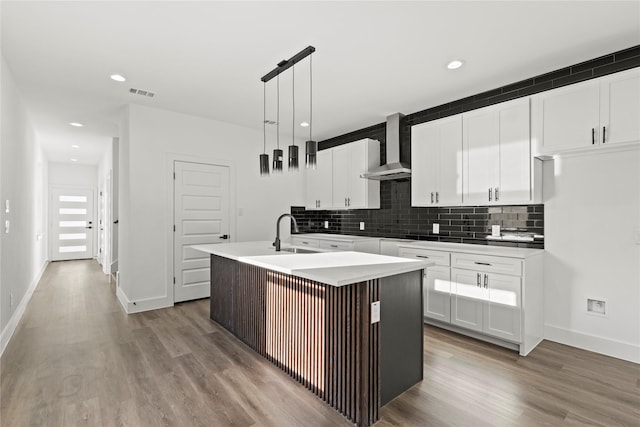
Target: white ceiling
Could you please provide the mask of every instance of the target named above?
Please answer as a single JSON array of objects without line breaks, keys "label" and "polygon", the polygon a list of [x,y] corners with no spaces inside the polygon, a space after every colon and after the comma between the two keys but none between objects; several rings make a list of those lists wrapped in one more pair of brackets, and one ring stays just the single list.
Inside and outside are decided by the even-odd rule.
[{"label": "white ceiling", "polygon": [[[96,164],[110,138],[118,134],[118,112],[127,103],[137,103],[262,129],[263,98],[261,77],[283,60],[312,44],[317,50],[313,57],[314,139],[321,140],[382,122],[389,113],[400,112],[407,114],[640,44],[640,1],[510,1],[449,1],[261,2],[105,1],[40,2],[1,1],[1,51],[11,69],[50,161],[65,162],[76,156],[80,163]],[[308,117],[308,59],[296,67],[296,122]],[[291,129],[291,72],[281,78],[281,122],[284,134]],[[267,85],[268,118],[275,119],[275,79]],[[157,92],[153,100],[128,94],[131,87]],[[446,62],[460,57],[466,65],[458,71],[447,71]],[[115,72],[127,76],[127,83],[116,83],[108,77]],[[84,123],[83,129],[69,127],[71,121]],[[71,144],[79,144],[81,149],[70,149]],[[256,141],[257,152],[262,142]]]}]

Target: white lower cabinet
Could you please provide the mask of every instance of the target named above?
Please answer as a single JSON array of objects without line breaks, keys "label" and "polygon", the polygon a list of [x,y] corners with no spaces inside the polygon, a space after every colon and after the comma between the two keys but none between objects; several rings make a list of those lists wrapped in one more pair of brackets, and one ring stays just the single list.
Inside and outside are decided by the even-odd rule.
[{"label": "white lower cabinet", "polygon": [[[399,256],[413,258],[424,258],[435,262],[437,266],[426,268],[423,293],[425,321],[449,329],[493,342],[502,343],[508,347],[518,349],[521,355],[527,355],[543,338],[543,316],[542,251],[521,249],[515,249],[517,257],[490,255],[418,248],[414,247],[399,247]],[[503,247],[499,252],[508,253]],[[492,249],[487,247],[487,252],[491,253]]]},{"label": "white lower cabinet", "polygon": [[451,321],[450,286],[450,267],[435,266],[427,269],[424,276],[423,305],[423,310],[424,316],[439,320],[445,322]]},{"label": "white lower cabinet", "polygon": [[521,277],[512,276],[452,268],[451,273],[452,280],[451,323],[469,329],[514,342],[520,341],[521,333]]}]

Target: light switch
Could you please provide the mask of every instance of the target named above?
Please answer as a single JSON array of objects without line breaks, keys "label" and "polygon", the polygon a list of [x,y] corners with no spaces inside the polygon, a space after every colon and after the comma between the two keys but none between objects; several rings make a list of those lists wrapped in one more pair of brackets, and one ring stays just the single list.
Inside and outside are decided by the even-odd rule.
[{"label": "light switch", "polygon": [[9,234],[10,230],[10,222],[11,221],[7,220],[5,222],[5,234]]},{"label": "light switch", "polygon": [[5,200],[5,213],[10,213],[10,204],[9,200]]},{"label": "light switch", "polygon": [[380,301],[376,301],[371,304],[371,324],[378,323],[380,320]]}]

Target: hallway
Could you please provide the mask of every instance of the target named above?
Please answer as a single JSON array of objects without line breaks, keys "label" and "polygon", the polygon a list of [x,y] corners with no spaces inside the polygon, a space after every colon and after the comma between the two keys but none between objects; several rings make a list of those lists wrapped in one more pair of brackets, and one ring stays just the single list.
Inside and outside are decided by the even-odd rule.
[{"label": "hallway", "polygon": [[2,427],[25,426],[146,426],[311,425],[325,419],[327,425],[351,425],[346,420],[283,373],[239,343],[208,319],[209,299],[180,304],[172,308],[126,316],[115,295],[114,287],[93,260],[50,263],[18,327],[1,360],[0,423]]},{"label": "hallway", "polygon": [[[93,260],[50,263],[0,363],[0,423],[1,427],[28,426],[182,426],[349,426],[353,425],[307,390],[209,320],[209,299],[179,304],[170,308],[126,316],[115,296],[114,287]],[[382,420],[375,426],[516,426],[565,425],[640,426],[640,367],[635,364],[546,341],[524,359],[515,352],[425,325],[424,380],[382,408]]]}]

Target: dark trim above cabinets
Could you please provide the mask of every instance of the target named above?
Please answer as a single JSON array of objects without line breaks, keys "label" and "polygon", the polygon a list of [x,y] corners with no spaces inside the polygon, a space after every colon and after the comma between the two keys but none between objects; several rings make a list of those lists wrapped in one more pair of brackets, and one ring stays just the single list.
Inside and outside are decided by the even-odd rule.
[{"label": "dark trim above cabinets", "polygon": [[[406,115],[401,122],[400,155],[400,161],[410,163],[411,158],[410,151],[410,132],[411,126],[522,97],[531,95],[571,84],[634,68],[640,66],[640,45],[632,47],[597,58],[507,85],[468,97]],[[386,126],[384,122],[318,142],[320,150],[330,148],[365,138],[377,139],[381,144],[381,164],[386,163],[385,136]]]}]

